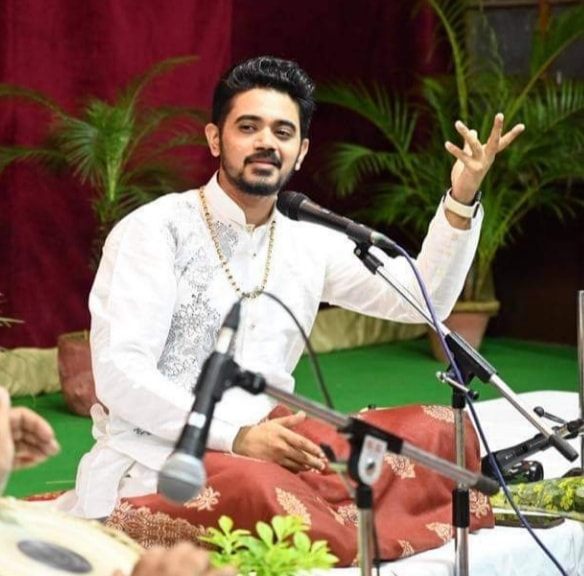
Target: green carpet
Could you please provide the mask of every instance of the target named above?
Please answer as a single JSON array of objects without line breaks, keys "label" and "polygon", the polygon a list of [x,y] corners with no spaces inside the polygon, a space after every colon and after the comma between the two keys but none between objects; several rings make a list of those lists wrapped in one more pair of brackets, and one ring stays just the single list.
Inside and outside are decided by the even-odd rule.
[{"label": "green carpet", "polygon": [[[322,371],[336,409],[343,412],[355,411],[368,405],[387,406],[415,403],[431,403],[450,404],[450,389],[435,378],[435,373],[445,367],[431,357],[427,340],[420,339],[328,353],[319,356]],[[69,414],[59,393],[15,400],[14,405],[27,405],[36,410],[52,423],[62,447],[61,454],[37,468],[14,472],[5,494],[20,497],[36,493],[73,488],[77,464],[80,458],[93,445],[90,420]],[[555,390],[578,391],[578,373],[577,352],[575,348],[521,342],[503,339],[488,339],[480,351],[498,371],[500,377],[517,393],[535,390]],[[295,373],[298,394],[320,401],[322,400],[306,357],[303,357]],[[480,400],[495,398],[501,396],[494,387],[474,381],[472,388],[480,393]]]}]

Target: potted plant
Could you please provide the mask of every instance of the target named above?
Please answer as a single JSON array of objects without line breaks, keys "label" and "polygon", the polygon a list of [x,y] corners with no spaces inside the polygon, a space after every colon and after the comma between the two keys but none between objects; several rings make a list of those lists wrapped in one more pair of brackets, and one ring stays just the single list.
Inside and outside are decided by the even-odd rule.
[{"label": "potted plant", "polygon": [[[97,223],[97,231],[90,260],[96,268],[104,240],[115,223],[130,211],[162,194],[182,188],[186,181],[186,174],[176,155],[180,149],[206,144],[200,128],[206,120],[206,113],[198,108],[185,106],[148,105],[143,98],[144,91],[156,78],[178,67],[193,63],[195,55],[167,59],[155,65],[148,71],[129,82],[112,101],[91,98],[77,110],[69,112],[41,92],[18,86],[0,83],[0,97],[15,99],[41,106],[49,112],[49,121],[46,125],[46,137],[44,143],[36,147],[0,146],[0,171],[13,162],[33,161],[42,163],[52,168],[68,170],[83,185],[89,186],[92,193],[92,203]],[[87,332],[62,335],[59,339],[59,371],[67,404],[75,413],[88,414],[90,406],[96,401],[91,366]]]},{"label": "potted plant", "polygon": [[316,569],[327,570],[332,569],[339,559],[330,553],[327,542],[323,540],[312,542],[306,533],[308,529],[302,518],[295,516],[274,516],[269,524],[260,521],[256,525],[257,538],[247,530],[233,529],[234,524],[232,519],[223,515],[218,522],[220,528],[209,528],[206,535],[198,538],[215,549],[211,556],[212,564],[217,567],[232,566],[236,568],[241,576],[293,576],[297,574],[304,574]]},{"label": "potted plant", "polygon": [[[485,19],[481,18],[481,38],[485,40],[480,57],[475,57],[466,47],[466,17],[471,6],[470,0],[428,0],[440,23],[452,55],[453,73],[441,77],[427,76],[420,79],[420,93],[409,97],[392,93],[378,85],[369,88],[360,82],[330,84],[319,88],[318,97],[320,102],[341,106],[356,113],[376,127],[387,143],[387,148],[375,149],[359,143],[335,143],[329,158],[328,171],[340,194],[349,194],[358,189],[371,194],[371,204],[360,213],[375,223],[398,224],[412,237],[421,239],[441,197],[440,185],[450,180],[451,158],[444,151],[444,142],[458,139],[453,127],[457,118],[476,129],[484,142],[496,113],[503,111],[508,125],[521,120],[529,131],[496,159],[496,166],[487,176],[482,186],[485,215],[478,251],[455,312],[462,310],[476,318],[476,310],[489,315],[498,311],[492,280],[492,265],[498,251],[518,235],[525,216],[535,210],[545,210],[559,218],[573,214],[584,202],[573,183],[584,178],[584,82],[567,80],[558,82],[547,74],[551,65],[566,48],[584,35],[584,7],[577,6],[550,20],[547,28],[537,30],[534,36],[529,75],[523,79],[505,74],[495,38]],[[446,322],[477,347],[487,324],[482,321],[481,334],[473,335],[453,324],[454,314]]]}]

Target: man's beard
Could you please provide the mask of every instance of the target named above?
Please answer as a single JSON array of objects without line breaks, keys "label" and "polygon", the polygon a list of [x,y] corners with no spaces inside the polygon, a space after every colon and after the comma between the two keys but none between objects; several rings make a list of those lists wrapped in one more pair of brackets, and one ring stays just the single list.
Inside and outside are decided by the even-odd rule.
[{"label": "man's beard", "polygon": [[281,163],[277,157],[271,153],[259,153],[248,157],[244,161],[244,169],[236,173],[228,168],[223,162],[223,171],[230,183],[244,193],[255,196],[266,197],[276,194],[285,186],[293,175],[293,171],[286,172],[280,172],[279,176],[275,182],[269,182],[271,171],[265,169],[266,174],[264,180],[261,173],[263,169],[259,166],[254,169],[259,173],[259,179],[251,181],[245,177],[244,170],[247,165],[255,160],[263,159],[272,161],[274,166],[279,169],[281,168]]}]

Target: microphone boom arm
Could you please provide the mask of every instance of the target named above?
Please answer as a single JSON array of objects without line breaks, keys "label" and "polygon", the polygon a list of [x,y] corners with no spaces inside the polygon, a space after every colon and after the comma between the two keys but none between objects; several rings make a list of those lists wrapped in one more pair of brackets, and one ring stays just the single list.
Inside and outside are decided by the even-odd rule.
[{"label": "microphone boom arm", "polygon": [[[248,371],[241,371],[239,375],[233,378],[229,383],[239,386],[253,394],[264,393],[294,409],[302,410],[316,418],[332,425],[337,428],[339,432],[352,438],[356,436],[361,439],[367,436],[382,440],[386,443],[388,451],[408,457],[420,463],[457,483],[476,489],[488,495],[492,495],[498,492],[499,486],[497,482],[487,477],[456,465],[449,461],[436,456],[413,445],[395,435],[354,417],[350,417],[336,411],[327,408],[313,401],[285,391],[268,384],[262,376]],[[370,483],[365,479],[356,477],[353,469],[352,474],[354,480]],[[361,443],[351,441],[351,446]],[[357,460],[353,454],[349,460]]]},{"label": "microphone boom arm", "polygon": [[429,326],[435,331],[441,331],[457,363],[460,367],[466,384],[475,376],[485,383],[491,384],[540,432],[547,438],[550,442],[566,459],[573,461],[578,458],[578,453],[567,441],[559,436],[526,408],[522,404],[518,397],[511,389],[498,375],[494,367],[460,335],[446,327],[442,322],[438,321],[438,327],[436,327],[426,307],[421,305],[414,295],[398,281],[393,278],[386,271],[381,261],[370,253],[368,244],[357,243],[355,254],[373,274],[376,274],[382,278],[406,301],[415,309]]}]

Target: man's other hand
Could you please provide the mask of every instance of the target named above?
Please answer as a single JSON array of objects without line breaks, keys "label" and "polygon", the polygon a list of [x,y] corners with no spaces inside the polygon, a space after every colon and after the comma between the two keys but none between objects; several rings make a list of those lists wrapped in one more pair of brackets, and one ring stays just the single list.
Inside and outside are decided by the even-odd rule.
[{"label": "man's other hand", "polygon": [[291,429],[306,419],[305,412],[299,412],[293,415],[277,418],[255,425],[241,428],[234,441],[233,452],[241,455],[275,462],[294,472],[305,471],[310,469],[323,470],[326,466],[326,458],[319,446]]}]

